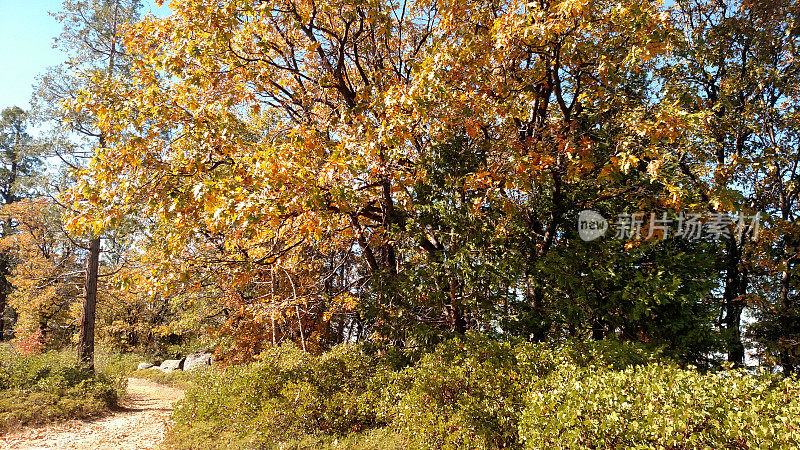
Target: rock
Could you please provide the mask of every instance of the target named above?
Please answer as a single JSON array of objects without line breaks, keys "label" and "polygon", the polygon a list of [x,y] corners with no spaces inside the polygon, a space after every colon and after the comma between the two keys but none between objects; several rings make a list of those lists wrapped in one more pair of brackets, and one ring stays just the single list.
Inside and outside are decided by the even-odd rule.
[{"label": "rock", "polygon": [[183,370],[189,371],[196,370],[201,370],[210,367],[213,363],[213,355],[206,351],[198,351],[200,352],[195,352],[186,356],[183,368]]},{"label": "rock", "polygon": [[143,370],[148,369],[154,367],[154,365],[150,363],[145,362],[141,362],[137,367],[137,370]]},{"label": "rock", "polygon": [[175,370],[182,370],[183,368],[184,359],[176,359],[174,360],[167,360],[163,361],[159,367],[160,370],[164,372],[171,372]]}]

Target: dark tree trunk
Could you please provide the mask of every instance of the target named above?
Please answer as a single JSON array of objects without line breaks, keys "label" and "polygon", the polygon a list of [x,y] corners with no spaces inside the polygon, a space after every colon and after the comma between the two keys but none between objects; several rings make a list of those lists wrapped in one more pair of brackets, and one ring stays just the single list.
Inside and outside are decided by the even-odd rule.
[{"label": "dark tree trunk", "polygon": [[94,237],[90,240],[89,251],[87,259],[85,284],[84,288],[85,292],[83,307],[80,326],[80,336],[78,348],[78,365],[86,368],[94,369],[94,348],[95,324],[99,269],[100,237]]},{"label": "dark tree trunk", "polygon": [[466,324],[464,318],[463,312],[460,307],[459,294],[459,283],[455,276],[450,275],[447,285],[446,299],[444,307],[448,327],[451,332],[462,334],[466,332]]},{"label": "dark tree trunk", "polygon": [[528,293],[530,297],[530,305],[534,322],[530,331],[530,339],[535,342],[542,342],[546,340],[552,324],[549,315],[545,309],[544,303],[545,303],[543,288],[539,285],[532,281],[532,277],[528,276]]},{"label": "dark tree trunk", "polygon": [[599,319],[595,319],[592,323],[592,339],[598,341],[604,339],[605,335],[605,326],[603,321]]},{"label": "dark tree trunk", "polygon": [[723,298],[725,311],[725,318],[724,322],[727,336],[727,361],[739,367],[744,366],[744,347],[741,336],[741,316],[744,306],[742,295],[746,294],[747,280],[747,274],[740,270],[741,250],[736,241],[729,239],[725,242],[727,247],[726,276]]},{"label": "dark tree trunk", "polygon": [[7,302],[5,291],[0,291],[0,342],[5,339],[5,314]]},{"label": "dark tree trunk", "polygon": [[8,262],[4,254],[0,256],[0,342],[4,340],[6,331],[5,326],[5,319],[7,304],[7,298],[11,291],[11,287],[8,279],[9,273],[8,266]]},{"label": "dark tree trunk", "polygon": [[790,292],[791,285],[790,264],[787,260],[781,277],[779,322],[780,332],[779,342],[782,348],[779,354],[780,362],[784,376],[789,376],[793,374],[795,370],[794,358],[787,347],[788,343],[792,340],[792,313],[794,309],[791,303]]},{"label": "dark tree trunk", "polygon": [[[8,304],[7,300],[12,291],[12,286],[9,280],[11,273],[10,257],[7,253],[3,252],[0,255],[0,342],[5,341],[6,327],[5,317]],[[12,225],[11,220],[9,217],[3,224],[3,228],[2,235],[5,237],[11,235]],[[5,204],[9,204],[8,200]]]}]

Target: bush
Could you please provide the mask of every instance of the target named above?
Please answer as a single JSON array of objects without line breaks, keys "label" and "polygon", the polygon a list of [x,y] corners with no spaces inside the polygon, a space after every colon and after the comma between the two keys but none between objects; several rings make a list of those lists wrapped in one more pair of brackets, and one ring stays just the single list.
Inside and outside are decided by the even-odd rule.
[{"label": "bush", "polygon": [[658,357],[658,352],[644,346],[610,341],[588,343],[573,341],[555,345],[498,341],[479,334],[472,333],[441,343],[433,352],[424,355],[412,366],[398,367],[408,360],[386,349],[344,344],[321,356],[309,355],[291,344],[269,349],[254,364],[204,372],[176,411],[177,424],[168,443],[179,448],[278,448],[286,449],[455,448],[797,448],[800,444],[800,382],[763,373],[755,375],[740,371],[705,373],[679,367]]},{"label": "bush", "polygon": [[37,425],[59,420],[88,418],[100,416],[116,403],[124,384],[105,373],[97,373],[73,367],[75,360],[74,352],[66,351],[58,352],[52,351],[38,355],[20,355],[7,345],[0,348],[0,431],[4,432],[26,425]]},{"label": "bush", "polygon": [[408,443],[402,436],[390,430],[384,428],[382,429],[376,429],[361,433],[351,433],[343,437],[339,436],[323,435],[316,434],[303,436],[280,445],[280,450],[404,450],[408,449]]},{"label": "bush", "polygon": [[[118,398],[124,398],[127,382],[127,378],[135,370],[142,356],[130,353],[122,353],[112,350],[105,346],[97,346],[95,353],[95,368],[98,373],[102,373],[115,383]],[[70,351],[66,353],[73,357],[73,353]],[[74,361],[69,361],[71,365]]]},{"label": "bush", "polygon": [[51,351],[37,355],[22,355],[16,352],[11,345],[6,344],[0,347],[0,390],[6,390],[13,389],[17,390],[29,388],[39,380],[47,375],[52,368],[67,366],[75,360],[70,360],[70,356],[64,352]]},{"label": "bush", "polygon": [[175,439],[176,445],[202,448],[216,446],[209,443],[209,439],[217,441],[220,447],[239,444],[256,447],[268,447],[277,442],[283,442],[309,435],[322,434],[340,436],[379,426],[376,411],[379,390],[374,383],[389,367],[379,356],[366,354],[359,346],[342,345],[321,356],[314,356],[304,352],[291,343],[271,348],[259,356],[258,361],[247,365],[229,367],[222,370],[210,370],[201,374],[175,412],[176,425],[172,433],[192,437],[190,445],[185,439]]},{"label": "bush", "polygon": [[[555,361],[549,365],[550,369],[563,367],[570,364],[582,367],[589,367],[593,366],[604,367],[620,370],[635,366],[643,365],[654,362],[667,360],[662,355],[661,348],[649,346],[641,343],[633,342],[624,342],[612,339],[598,341],[587,341],[570,340],[562,343],[554,348]],[[540,361],[545,355],[539,353],[536,360]]]},{"label": "bush", "polygon": [[417,363],[394,376],[392,385],[385,395],[385,420],[417,446],[427,448],[511,448],[519,446],[518,429],[519,416],[524,407],[525,394],[539,381],[560,367],[596,365],[620,368],[649,362],[656,358],[655,353],[642,346],[612,341],[585,343],[576,341],[553,345],[535,343],[498,341],[477,333],[468,333],[462,337],[444,342]]},{"label": "bush", "polygon": [[519,415],[525,407],[525,395],[539,381],[566,364],[622,367],[650,362],[656,357],[643,347],[613,342],[591,343],[572,342],[557,346],[520,341],[512,342],[498,341],[477,333],[470,333],[439,345],[433,352],[423,355],[414,366],[407,366],[409,359],[393,348],[383,348],[373,344],[341,345],[320,356],[307,354],[291,344],[271,348],[262,354],[256,363],[209,371],[200,375],[176,411],[177,424],[170,437],[170,445],[181,448],[267,447],[281,443],[280,448],[366,448],[407,445],[416,448],[519,448]]},{"label": "bush", "polygon": [[500,448],[516,441],[516,418],[522,407],[525,389],[529,382],[519,371],[515,348],[511,343],[496,341],[477,335],[469,335],[440,344],[435,351],[426,355],[414,366],[401,371],[394,377],[383,403],[384,420],[418,447],[439,448]]},{"label": "bush", "polygon": [[621,371],[597,367],[582,369],[574,365],[565,366],[537,385],[527,396],[527,407],[523,413],[520,426],[520,435],[527,448],[795,448],[800,444],[800,385],[796,380],[783,380],[768,374],[753,375],[739,371],[702,374],[694,370],[685,370],[670,364],[655,363],[644,366],[630,367]]}]

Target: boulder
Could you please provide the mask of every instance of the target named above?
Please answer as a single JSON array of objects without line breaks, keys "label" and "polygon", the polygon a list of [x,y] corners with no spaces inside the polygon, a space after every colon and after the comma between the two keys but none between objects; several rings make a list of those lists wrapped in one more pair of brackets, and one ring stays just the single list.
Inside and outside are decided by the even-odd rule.
[{"label": "boulder", "polygon": [[148,369],[154,367],[154,365],[150,363],[145,362],[141,362],[137,367],[137,370],[143,370]]},{"label": "boulder", "polygon": [[175,370],[182,370],[183,368],[184,359],[175,359],[173,360],[167,360],[163,361],[159,367],[160,370],[164,372],[171,372]]},{"label": "boulder", "polygon": [[200,352],[195,352],[188,355],[185,358],[183,369],[187,371],[200,370],[210,367],[213,363],[213,356],[210,352],[204,351],[198,351]]}]

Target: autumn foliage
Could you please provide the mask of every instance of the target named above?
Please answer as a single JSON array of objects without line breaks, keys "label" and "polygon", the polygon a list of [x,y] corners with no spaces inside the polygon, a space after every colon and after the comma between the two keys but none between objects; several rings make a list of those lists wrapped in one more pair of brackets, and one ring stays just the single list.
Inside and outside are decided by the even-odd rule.
[{"label": "autumn foliage", "polygon": [[[80,49],[63,90],[55,74],[44,79],[38,114],[83,137],[87,158],[55,152],[70,169],[58,193],[34,188],[5,201],[3,247],[9,302],[17,313],[16,336],[57,346],[71,341],[76,331],[88,255],[99,256],[98,336],[120,348],[154,350],[193,339],[217,350],[222,363],[245,362],[284,340],[316,355],[344,342],[377,341],[408,349],[430,348],[441,340],[473,329],[499,338],[518,337],[536,341],[613,337],[660,347],[682,362],[715,368],[724,359],[744,366],[746,349],[791,374],[798,363],[797,227],[798,163],[797,5],[793,3],[680,1],[668,4],[624,0],[363,2],[173,0],[169,17],[139,16],[136,3],[93,4],[97,45],[84,48],[77,23],[67,21],[61,41]],[[583,210],[592,210],[611,221],[624,217],[761,215],[760,229],[731,222],[718,229],[718,238],[687,239],[654,230],[654,220],[628,241],[609,236],[589,242],[580,237],[574,222]],[[10,168],[21,148],[32,149],[16,120],[2,136]],[[63,136],[40,148],[79,146]],[[80,17],[72,3],[59,18]]]},{"label": "autumn foliage", "polygon": [[[94,342],[154,359],[179,357],[198,349],[214,351],[215,368],[197,376],[181,372],[190,385],[168,445],[228,447],[370,448],[731,447],[797,446],[800,355],[800,41],[800,6],[793,0],[708,1],[558,0],[331,0],[171,0],[169,16],[141,15],[139,0],[66,0],[57,18],[65,28],[57,43],[71,52],[67,63],[42,75],[30,112],[6,107],[0,118],[0,340],[13,336],[21,387],[24,391],[45,378],[47,359],[77,343],[80,368],[51,371],[60,390],[40,390],[47,402],[91,388],[111,403],[107,380],[93,375]],[[0,407],[18,409],[0,385]],[[45,136],[29,135],[35,124]]]},{"label": "autumn foliage", "polygon": [[[670,345],[681,356],[700,363],[709,350],[726,349],[733,361],[743,362],[741,312],[758,301],[777,306],[783,344],[768,352],[788,363],[794,349],[788,316],[794,296],[794,202],[793,109],[794,5],[677,3],[588,1],[359,3],[354,1],[173,1],[169,18],[146,17],[125,27],[121,35],[131,63],[119,73],[90,72],[87,87],[67,107],[90,113],[106,140],[66,198],[74,211],[69,224],[72,231],[103,233],[135,219],[144,225],[134,247],[137,286],[169,302],[178,316],[169,331],[201,330],[236,360],[246,360],[269,344],[291,339],[313,352],[350,339],[383,339],[409,346],[435,342],[438,336],[473,329],[549,339],[567,335],[620,336]],[[689,243],[582,243],[575,238],[574,216],[585,208],[610,216],[625,211],[761,211],[768,215],[760,240]],[[784,288],[754,293],[754,285],[784,272]],[[775,190],[787,193],[775,203]]]}]

